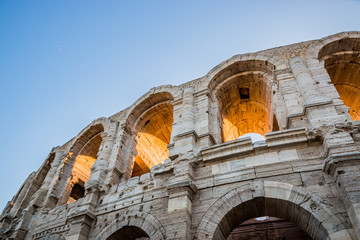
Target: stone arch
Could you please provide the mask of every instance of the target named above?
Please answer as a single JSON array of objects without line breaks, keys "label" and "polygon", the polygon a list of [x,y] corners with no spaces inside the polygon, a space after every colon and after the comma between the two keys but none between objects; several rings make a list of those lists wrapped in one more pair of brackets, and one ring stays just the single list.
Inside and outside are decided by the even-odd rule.
[{"label": "stone arch", "polygon": [[332,237],[341,235],[343,239],[351,239],[346,227],[346,223],[333,214],[332,209],[322,204],[321,199],[309,192],[304,188],[297,187],[289,184],[283,183],[266,181],[262,182],[259,181],[231,190],[215,202],[204,214],[200,222],[194,239],[226,239],[237,224],[251,218],[263,216],[271,216],[278,217],[289,220],[305,231],[314,239],[332,239]]},{"label": "stone arch", "polygon": [[180,97],[181,91],[179,87],[171,85],[164,85],[157,87],[153,88],[148,92],[142,96],[134,103],[127,109],[127,114],[125,114],[126,122],[126,126],[132,129],[135,122],[143,112],[155,105],[161,102],[166,101],[172,101]]},{"label": "stone arch", "polygon": [[165,240],[165,231],[162,225],[157,218],[152,215],[148,213],[136,211],[130,211],[128,214],[122,215],[117,219],[113,221],[106,227],[96,236],[95,240],[104,240],[109,238],[113,234],[117,231],[124,227],[131,226],[137,227],[143,231],[149,236],[151,240]]},{"label": "stone arch", "polygon": [[235,56],[219,64],[209,71],[205,77],[205,81],[208,85],[209,90],[213,91],[216,86],[226,79],[236,74],[251,71],[258,71],[266,73],[274,79],[274,71],[276,67],[272,62],[270,56],[263,56],[260,52],[258,55],[253,56],[247,55]]},{"label": "stone arch", "polygon": [[68,154],[60,171],[59,181],[57,183],[58,186],[54,189],[60,189],[58,205],[72,202],[84,196],[85,192],[85,184],[88,180],[90,175],[92,165],[95,163],[102,139],[101,133],[107,130],[107,123],[104,117],[100,119],[95,120],[78,134],[78,136],[71,142],[73,143],[69,148]]},{"label": "stone arch", "polygon": [[173,119],[173,108],[172,101],[180,96],[181,92],[178,87],[167,85],[152,89],[138,100],[127,110],[126,119],[124,127],[124,132],[117,158],[116,165],[122,174],[120,181],[128,179],[135,176],[139,176],[150,171],[151,167],[163,162],[168,156],[168,151],[167,146],[171,140],[171,134]]},{"label": "stone arch", "polygon": [[360,32],[351,32],[347,33],[343,33],[332,36],[325,39],[316,47],[318,51],[317,56],[318,60],[323,64],[332,82],[345,106],[350,107],[349,114],[353,120],[360,120]]},{"label": "stone arch", "polygon": [[221,134],[222,142],[234,140],[243,135],[249,133],[257,133],[263,135],[268,132],[279,130],[275,110],[275,106],[272,95],[274,94],[273,88],[275,77],[275,65],[268,61],[251,59],[240,61],[221,63],[220,66],[212,70],[208,75],[209,80],[208,87],[213,98],[217,100],[217,120]]}]

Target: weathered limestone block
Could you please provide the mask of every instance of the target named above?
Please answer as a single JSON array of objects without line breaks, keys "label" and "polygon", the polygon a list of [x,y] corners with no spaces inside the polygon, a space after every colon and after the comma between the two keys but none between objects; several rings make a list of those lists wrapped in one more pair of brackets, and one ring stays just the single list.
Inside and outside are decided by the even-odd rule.
[{"label": "weathered limestone block", "polygon": [[[0,239],[94,239],[98,240],[125,239],[227,239],[233,232],[240,233],[245,221],[248,228],[265,221],[271,225],[274,218],[290,222],[310,238],[323,240],[360,239],[360,125],[359,82],[357,78],[360,73],[360,32],[344,32],[320,39],[247,54],[236,55],[214,67],[205,76],[178,86],[166,85],[153,88],[129,107],[110,117],[94,120],[75,137],[63,145],[52,149],[39,170],[31,174],[0,216]],[[262,135],[266,140],[254,140],[254,133]]]}]

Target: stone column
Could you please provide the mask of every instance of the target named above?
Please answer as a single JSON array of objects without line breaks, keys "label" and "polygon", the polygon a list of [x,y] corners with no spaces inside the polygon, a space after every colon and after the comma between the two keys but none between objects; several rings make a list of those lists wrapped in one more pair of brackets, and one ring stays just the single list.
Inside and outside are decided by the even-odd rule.
[{"label": "stone column", "polygon": [[53,174],[59,176],[53,178],[51,183],[50,184],[51,187],[44,201],[44,206],[47,208],[54,208],[57,204],[59,200],[61,197],[62,191],[68,179],[67,176],[71,170],[72,168],[69,164],[69,158],[70,160],[72,154],[68,153],[66,154],[60,154],[56,157],[58,157],[59,165],[54,171],[56,172]]},{"label": "stone column", "polygon": [[108,131],[101,133],[102,141],[100,145],[99,150],[97,155],[97,159],[94,164],[91,168],[91,172],[88,180],[85,184],[85,188],[87,193],[91,192],[95,189],[102,191],[106,191],[109,186],[105,184],[110,158],[110,157],[115,140],[118,126],[118,122],[111,122]]},{"label": "stone column", "polygon": [[[175,107],[179,107],[183,110],[180,119],[174,119],[176,125],[176,132],[174,135],[174,145],[169,147],[170,152],[169,153],[169,158],[174,159],[181,155],[193,155],[193,150],[197,140],[198,136],[195,130],[195,118],[194,89],[191,87],[186,87],[183,93],[183,97],[182,106],[176,104]],[[180,109],[174,108],[174,112]]]},{"label": "stone column", "polygon": [[201,148],[210,146],[215,144],[215,140],[212,134],[215,130],[213,129],[218,127],[216,125],[216,127],[210,122],[211,102],[212,101],[211,96],[208,89],[205,89],[196,93],[195,94],[195,104],[194,108],[196,109],[197,117],[196,121],[195,122],[195,131],[197,132],[199,139],[198,138],[197,148]]},{"label": "stone column", "polygon": [[191,226],[192,204],[193,198],[197,191],[197,187],[190,181],[186,180],[168,186],[167,189],[169,195],[168,210],[168,221],[171,222],[168,226],[167,232],[169,233],[167,235],[168,239],[191,240]]},{"label": "stone column", "polygon": [[315,82],[312,77],[304,61],[301,57],[297,56],[291,59],[289,63],[293,74],[297,82],[298,87],[304,99],[304,114],[308,119],[312,128],[320,126],[324,124],[333,124],[337,122],[344,121],[346,120],[344,116],[338,115],[336,110],[331,99],[321,95],[317,90]]},{"label": "stone column", "polygon": [[11,239],[25,239],[26,233],[28,232],[31,221],[34,213],[36,209],[35,210],[34,206],[28,206],[27,208],[23,210],[20,220],[16,226],[14,232],[11,236]]},{"label": "stone column", "polygon": [[360,239],[360,173],[360,152],[354,152],[350,153],[335,154],[329,157],[325,160],[324,169],[333,179],[335,181],[339,195],[343,201],[355,233],[358,239]]},{"label": "stone column", "polygon": [[19,193],[16,197],[16,199],[13,204],[14,204],[10,211],[10,214],[15,217],[20,217],[22,210],[21,206],[24,200],[35,176],[35,172],[32,172],[26,180]]},{"label": "stone column", "polygon": [[324,100],[325,98],[319,95],[321,94],[316,90],[316,86],[314,81],[302,58],[298,56],[296,56],[291,59],[289,63],[294,76],[296,78],[299,89],[304,98],[305,102],[305,104],[308,104],[317,100]]},{"label": "stone column", "polygon": [[194,112],[194,90],[192,87],[188,87],[184,89],[183,96],[183,108],[182,121],[181,132],[184,133],[189,131],[194,130],[194,123],[195,119]]},{"label": "stone column", "polygon": [[359,125],[355,124],[339,124],[332,128],[327,128],[323,130],[324,134],[324,150],[327,154],[327,158],[325,160],[323,169],[325,173],[331,176],[332,180],[335,182],[338,194],[342,200],[353,227],[355,234],[356,232],[357,239],[360,239],[360,152],[353,138],[360,139]]},{"label": "stone column", "polygon": [[68,222],[71,222],[70,229],[68,235],[66,239],[69,240],[87,240],[91,229],[92,224],[95,218],[95,216],[92,212],[88,211],[80,211],[68,217]]},{"label": "stone column", "polygon": [[47,200],[47,196],[48,198],[51,191],[50,187],[53,182],[55,178],[55,175],[57,171],[61,160],[64,155],[64,153],[60,150],[59,149],[55,151],[55,156],[50,168],[47,174],[41,187],[36,193],[33,204],[39,207],[43,205]]},{"label": "stone column", "polygon": [[129,138],[129,132],[130,132],[125,123],[121,124],[119,122],[119,125],[114,142],[114,143],[110,156],[109,164],[108,167],[108,171],[106,179],[106,183],[112,185],[119,183],[124,174],[124,169],[122,169],[122,168],[125,163],[125,158],[126,152],[128,149],[126,148]]}]

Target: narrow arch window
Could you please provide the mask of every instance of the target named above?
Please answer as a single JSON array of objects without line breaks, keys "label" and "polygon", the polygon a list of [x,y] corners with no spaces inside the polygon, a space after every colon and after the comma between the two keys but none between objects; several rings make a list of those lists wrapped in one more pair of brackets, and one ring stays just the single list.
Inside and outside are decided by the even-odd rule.
[{"label": "narrow arch window", "polygon": [[135,141],[136,145],[133,164],[132,168],[131,177],[139,176],[150,171],[151,168],[156,165],[164,162],[164,160],[168,158],[169,152],[167,146],[170,142],[173,119],[173,106],[169,103],[161,103],[151,108],[142,115],[138,121],[135,128],[137,133]]},{"label": "narrow arch window", "polygon": [[84,182],[80,180],[79,181],[79,182],[75,184],[74,185],[71,190],[69,200],[71,201],[69,202],[76,201],[81,198],[84,197],[85,193]]},{"label": "narrow arch window", "polygon": [[102,139],[100,134],[97,134],[85,143],[81,149],[78,155],[76,156],[74,165],[69,179],[67,184],[67,188],[69,199],[68,197],[67,203],[70,203],[76,201],[84,196],[85,192],[85,184],[88,180],[91,172],[91,168],[95,162],[97,158],[97,156]]},{"label": "narrow arch window", "polygon": [[272,92],[269,80],[265,74],[259,73],[250,73],[227,79],[225,83],[220,86],[216,93],[219,106],[219,115],[222,132],[222,138],[223,142],[234,140],[245,134],[252,133],[257,133],[263,135],[274,130],[279,130],[278,124],[272,106]]},{"label": "narrow arch window", "polygon": [[55,199],[54,204],[58,205],[58,206],[76,201],[85,196],[85,183],[89,180],[91,169],[97,158],[98,153],[102,140],[103,140],[101,134],[104,130],[102,123],[92,126],[86,131],[79,136],[72,146],[60,170],[60,173],[55,185],[56,192],[53,193],[59,197]]},{"label": "narrow arch window", "polygon": [[349,113],[353,120],[360,120],[360,39],[345,38],[325,45],[321,50],[319,54],[319,60],[324,62],[324,66],[328,73],[341,99],[346,106],[350,108]]}]

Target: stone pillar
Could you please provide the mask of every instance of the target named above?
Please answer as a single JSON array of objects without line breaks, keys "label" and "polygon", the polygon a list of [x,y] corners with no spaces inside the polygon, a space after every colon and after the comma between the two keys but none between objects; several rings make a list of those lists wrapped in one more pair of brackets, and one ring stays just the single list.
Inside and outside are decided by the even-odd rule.
[{"label": "stone pillar", "polygon": [[195,93],[195,101],[196,115],[197,117],[195,123],[195,129],[198,135],[199,139],[198,138],[197,148],[201,148],[211,146],[215,144],[215,140],[212,134],[213,131],[214,133],[214,128],[215,128],[211,122],[210,123],[211,102],[212,101],[211,96],[208,89],[206,89]]},{"label": "stone pillar", "polygon": [[172,223],[168,225],[167,235],[168,239],[191,240],[191,226],[192,204],[193,198],[197,191],[197,187],[190,181],[186,180],[168,186],[167,189],[169,197],[168,208],[168,221]]},{"label": "stone pillar", "polygon": [[54,208],[57,204],[61,196],[62,192],[63,189],[66,184],[67,180],[67,176],[69,169],[71,169],[68,162],[71,156],[70,152],[66,154],[59,154],[56,158],[58,157],[59,165],[55,171],[54,176],[56,175],[59,177],[54,177],[51,183],[50,182],[51,189],[49,190],[47,195],[44,201],[44,206],[47,208]]},{"label": "stone pillar", "polygon": [[194,123],[195,119],[194,112],[194,90],[192,87],[188,87],[184,89],[183,98],[183,106],[182,123],[181,130],[182,128],[182,133],[192,130],[194,130]]},{"label": "stone pillar", "polygon": [[354,138],[360,139],[359,125],[347,123],[349,124],[338,124],[333,128],[327,128],[323,130],[324,134],[324,151],[328,153],[324,163],[323,171],[329,175],[335,183],[338,191],[338,195],[342,200],[353,227],[355,233],[358,239],[360,239],[360,152],[354,140]]},{"label": "stone pillar", "polygon": [[326,172],[332,177],[335,182],[340,196],[343,201],[355,233],[358,239],[360,239],[360,173],[360,152],[354,152],[350,153],[345,153],[335,154],[327,158],[324,165],[324,171]]},{"label": "stone pillar", "polygon": [[21,206],[25,198],[33,180],[35,175],[35,172],[32,172],[26,180],[19,193],[16,197],[16,198],[10,211],[10,214],[15,217],[20,217],[22,210]]},{"label": "stone pillar", "polygon": [[91,168],[91,172],[88,180],[85,184],[85,188],[88,193],[94,190],[92,189],[97,189],[101,191],[106,191],[109,186],[105,183],[111,154],[113,146],[115,142],[116,134],[118,126],[118,122],[112,122],[107,132],[102,132],[101,135],[102,139],[97,156],[97,159],[94,164]]},{"label": "stone pillar", "polygon": [[120,124],[120,122],[117,130],[116,135],[116,136],[114,140],[114,144],[109,158],[108,168],[108,172],[106,178],[106,183],[111,185],[119,183],[125,171],[121,168],[125,163],[124,159],[126,147],[128,140],[129,131],[125,124]]},{"label": "stone pillar", "polygon": [[303,96],[306,103],[307,104],[317,100],[322,100],[324,99],[319,93],[316,89],[316,86],[309,71],[306,66],[305,63],[301,57],[297,56],[291,59],[289,63],[294,76],[296,78],[298,86],[300,91]]},{"label": "stone pillar", "polygon": [[82,211],[74,214],[70,216],[69,217],[67,221],[71,224],[70,229],[68,235],[66,239],[69,240],[87,240],[91,229],[92,224],[95,218],[95,216],[92,212],[88,211]]},{"label": "stone pillar", "polygon": [[346,120],[344,116],[338,115],[336,110],[331,99],[321,95],[316,88],[315,82],[312,77],[305,63],[301,57],[297,56],[291,59],[289,63],[294,76],[297,81],[298,87],[301,93],[304,98],[304,114],[308,119],[310,123],[311,128],[317,127],[326,124],[333,124],[342,121]]},{"label": "stone pillar", "polygon": [[35,211],[36,210],[34,206],[28,206],[27,208],[23,210],[22,215],[20,219],[21,219],[15,228],[14,232],[11,236],[11,239],[25,239],[26,233],[28,232],[31,222],[33,215]]},{"label": "stone pillar", "polygon": [[[182,106],[177,106],[183,109],[182,113],[181,118],[175,119],[177,127],[176,132],[174,136],[174,145],[169,147],[170,152],[169,153],[169,158],[174,159],[181,155],[192,155],[194,147],[198,138],[198,136],[195,130],[195,118],[194,89],[191,87],[186,87],[184,90],[183,97]],[[180,110],[175,107],[174,112]]]},{"label": "stone pillar", "polygon": [[49,197],[48,193],[52,191],[49,189],[55,178],[56,173],[60,164],[60,162],[65,153],[60,150],[56,150],[54,159],[41,187],[36,193],[33,204],[37,206],[38,207],[42,206],[46,202],[48,197]]}]

